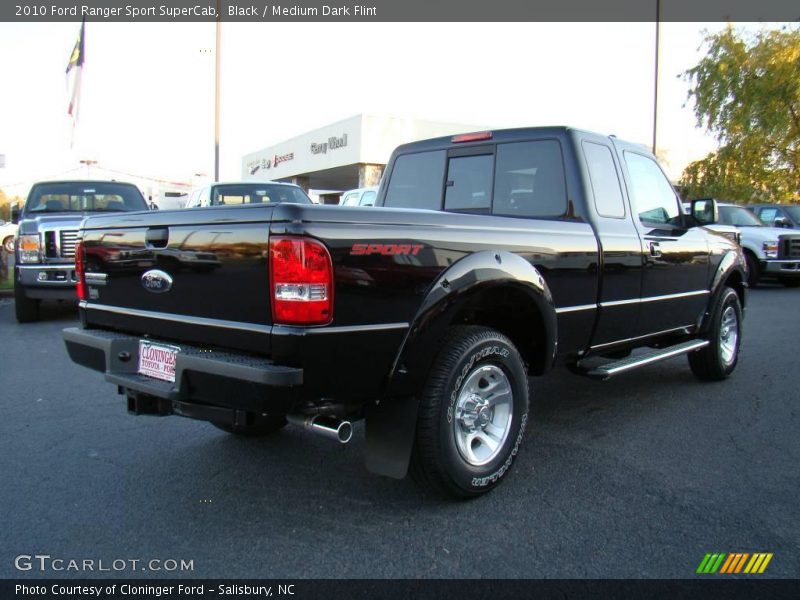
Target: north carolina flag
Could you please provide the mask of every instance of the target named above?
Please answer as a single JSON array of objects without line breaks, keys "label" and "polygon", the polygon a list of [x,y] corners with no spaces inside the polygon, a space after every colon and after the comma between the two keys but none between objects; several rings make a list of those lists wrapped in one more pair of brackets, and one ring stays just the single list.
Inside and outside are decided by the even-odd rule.
[{"label": "north carolina flag", "polygon": [[74,132],[78,121],[80,97],[81,81],[85,56],[84,42],[85,40],[85,19],[82,23],[78,38],[71,54],[69,60],[66,70],[68,89],[70,98],[68,108],[68,114],[72,120],[72,137],[71,146],[74,139]]}]

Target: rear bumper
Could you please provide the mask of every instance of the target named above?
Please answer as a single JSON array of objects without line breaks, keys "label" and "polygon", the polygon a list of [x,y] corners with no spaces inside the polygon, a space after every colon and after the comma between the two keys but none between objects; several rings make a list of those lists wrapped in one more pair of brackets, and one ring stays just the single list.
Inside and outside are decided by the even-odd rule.
[{"label": "rear bumper", "polygon": [[161,402],[152,403],[153,410],[133,411],[163,414],[177,414],[206,420],[229,421],[236,418],[236,412],[255,412],[261,414],[285,414],[290,412],[296,400],[296,392],[303,383],[303,369],[277,365],[270,360],[245,355],[206,349],[182,344],[176,359],[174,384],[138,374],[139,354],[139,337],[103,330],[68,328],[62,332],[70,358],[77,364],[104,373],[106,381],[115,384],[130,397],[159,398]]},{"label": "rear bumper", "polygon": [[791,260],[775,259],[777,260],[769,260],[761,261],[761,266],[762,274],[774,276],[787,277],[800,277],[800,260],[795,259]]}]

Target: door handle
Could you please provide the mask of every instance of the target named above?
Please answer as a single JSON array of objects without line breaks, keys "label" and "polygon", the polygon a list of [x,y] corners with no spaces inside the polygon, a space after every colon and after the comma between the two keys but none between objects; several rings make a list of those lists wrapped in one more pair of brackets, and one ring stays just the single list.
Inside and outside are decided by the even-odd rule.
[{"label": "door handle", "polygon": [[166,227],[151,227],[146,231],[145,238],[145,244],[147,248],[154,248],[159,249],[167,247],[169,239],[169,229]]},{"label": "door handle", "polygon": [[662,254],[659,242],[650,242],[650,253],[651,257],[660,257],[663,255]]}]

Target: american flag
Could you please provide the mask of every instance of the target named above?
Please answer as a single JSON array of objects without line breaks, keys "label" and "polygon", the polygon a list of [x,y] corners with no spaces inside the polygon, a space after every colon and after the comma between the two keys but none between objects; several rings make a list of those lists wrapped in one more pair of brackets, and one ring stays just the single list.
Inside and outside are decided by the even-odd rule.
[{"label": "american flag", "polygon": [[75,127],[78,121],[82,72],[85,59],[85,51],[84,47],[85,37],[85,19],[82,23],[78,38],[70,56],[66,71],[69,96],[68,114],[72,121],[72,132],[71,147],[74,140]]}]

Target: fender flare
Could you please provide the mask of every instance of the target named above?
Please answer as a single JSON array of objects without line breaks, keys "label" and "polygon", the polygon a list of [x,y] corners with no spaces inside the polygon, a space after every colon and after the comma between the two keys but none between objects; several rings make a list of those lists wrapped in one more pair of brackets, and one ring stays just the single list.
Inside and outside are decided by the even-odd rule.
[{"label": "fender flare", "polygon": [[739,250],[730,250],[725,253],[720,262],[710,284],[710,297],[706,309],[700,318],[699,324],[699,331],[704,334],[708,331],[713,313],[722,295],[725,285],[729,278],[734,272],[738,272],[741,279],[741,289],[736,291],[742,293],[740,298],[743,312],[745,305],[747,282],[746,264],[742,249]]},{"label": "fender flare", "polygon": [[467,256],[454,263],[441,273],[430,287],[406,334],[394,358],[381,401],[368,404],[365,409],[367,442],[366,463],[370,471],[399,479],[406,475],[416,430],[418,399],[415,395],[423,384],[429,369],[440,349],[440,341],[449,325],[462,309],[480,293],[501,286],[512,287],[529,298],[531,309],[538,312],[544,332],[542,370],[548,369],[554,363],[557,346],[557,319],[551,292],[539,270],[521,256],[505,251],[481,251]]}]

